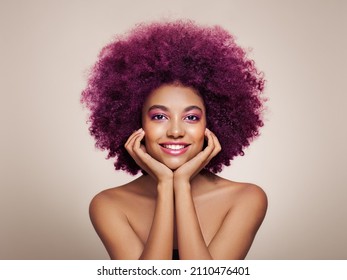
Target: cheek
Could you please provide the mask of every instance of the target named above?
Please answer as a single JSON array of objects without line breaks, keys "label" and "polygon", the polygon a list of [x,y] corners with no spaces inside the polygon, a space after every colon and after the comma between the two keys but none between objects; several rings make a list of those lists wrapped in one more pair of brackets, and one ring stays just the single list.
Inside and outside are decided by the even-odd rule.
[{"label": "cheek", "polygon": [[157,143],[158,139],[162,137],[164,129],[163,128],[163,127],[156,125],[146,124],[146,125],[144,124],[143,128],[145,132],[145,138],[144,136],[146,147],[149,146],[154,143]]},{"label": "cheek", "polygon": [[205,125],[200,125],[202,126],[191,127],[189,130],[189,134],[192,135],[193,135],[195,142],[201,144],[201,146],[203,146],[205,138],[205,129],[206,129]]}]

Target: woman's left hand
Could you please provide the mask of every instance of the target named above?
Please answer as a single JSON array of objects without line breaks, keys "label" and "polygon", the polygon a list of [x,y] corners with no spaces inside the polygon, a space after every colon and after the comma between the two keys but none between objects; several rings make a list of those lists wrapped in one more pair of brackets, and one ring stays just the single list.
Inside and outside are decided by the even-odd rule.
[{"label": "woman's left hand", "polygon": [[184,182],[188,182],[198,174],[210,161],[214,157],[221,151],[221,146],[216,135],[206,128],[205,133],[206,138],[207,136],[207,147],[193,158],[184,164],[174,171],[174,181]]}]

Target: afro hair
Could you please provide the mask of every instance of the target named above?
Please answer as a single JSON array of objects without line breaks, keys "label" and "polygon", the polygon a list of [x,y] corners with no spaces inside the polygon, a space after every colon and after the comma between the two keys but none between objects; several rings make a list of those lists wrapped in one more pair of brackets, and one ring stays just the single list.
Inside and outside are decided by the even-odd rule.
[{"label": "afro hair", "polygon": [[205,170],[217,173],[221,171],[224,166],[229,166],[231,161],[235,156],[244,155],[244,150],[259,133],[259,128],[263,126],[262,115],[264,99],[261,95],[264,88],[264,81],[262,73],[258,72],[254,65],[254,61],[247,58],[245,50],[237,45],[233,36],[220,26],[202,27],[191,21],[181,20],[170,22],[141,23],[123,36],[118,36],[100,52],[97,62],[92,68],[89,76],[87,86],[82,93],[81,101],[90,111],[89,119],[91,135],[95,138],[97,148],[108,151],[108,158],[115,158],[115,170],[123,170],[135,176],[141,169],[127,152],[124,145],[129,136],[137,129],[141,127],[141,114],[142,106],[148,94],[163,84],[171,84],[179,82],[182,86],[190,87],[198,91],[205,103],[207,119],[207,127],[217,135],[223,150],[207,164]]}]

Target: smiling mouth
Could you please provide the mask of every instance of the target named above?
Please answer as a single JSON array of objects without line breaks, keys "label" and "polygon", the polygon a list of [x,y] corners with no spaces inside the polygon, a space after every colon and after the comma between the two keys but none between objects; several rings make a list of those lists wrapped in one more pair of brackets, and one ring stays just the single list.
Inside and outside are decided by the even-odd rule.
[{"label": "smiling mouth", "polygon": [[189,146],[190,145],[174,144],[161,144],[161,146],[167,149],[174,150],[180,150],[185,148]]},{"label": "smiling mouth", "polygon": [[180,143],[175,144],[163,143],[164,144],[160,144],[160,146],[163,152],[172,156],[179,156],[184,154],[189,148],[190,144]]}]

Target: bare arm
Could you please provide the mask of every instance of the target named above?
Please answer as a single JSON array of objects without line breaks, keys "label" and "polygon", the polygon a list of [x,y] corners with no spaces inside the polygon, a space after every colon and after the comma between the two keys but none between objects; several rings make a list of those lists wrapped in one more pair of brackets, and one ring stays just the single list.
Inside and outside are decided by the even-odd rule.
[{"label": "bare arm", "polygon": [[177,230],[178,242],[178,246],[180,254],[180,259],[213,259],[204,240],[203,236],[197,216],[190,188],[190,184],[182,183],[178,185],[176,190],[175,188],[176,214]]},{"label": "bare arm", "polygon": [[155,212],[150,232],[142,253],[139,259],[172,259],[173,235],[173,218],[174,214],[173,195],[173,174],[170,169],[150,156],[146,151],[144,145],[141,144],[141,140],[143,139],[145,134],[142,128],[131,135],[125,145],[127,150],[141,168],[147,172],[157,183],[157,196]]},{"label": "bare arm", "polygon": [[90,205],[89,212],[92,223],[96,231],[103,243],[111,259],[138,259],[143,251],[144,245],[131,227],[125,214],[117,206],[114,201],[106,192],[102,192],[94,197]]},{"label": "bare arm", "polygon": [[219,142],[215,135],[210,131],[207,128],[205,134],[208,141],[208,146],[194,158],[177,169],[174,174],[174,191],[175,195],[176,217],[177,226],[178,244],[180,255],[180,259],[213,259],[205,243],[202,232],[200,227],[191,193],[191,187],[190,183],[191,179],[197,175],[215,155],[219,153],[221,149]]},{"label": "bare arm", "polygon": [[239,196],[238,201],[234,207],[230,208],[221,226],[209,244],[205,243],[201,232],[192,197],[188,187],[181,186],[180,192],[175,192],[175,197],[179,196],[180,204],[176,206],[176,211],[178,227],[178,236],[181,259],[244,259],[264,218],[267,207],[267,199],[265,193],[259,187],[252,185],[246,187]]},{"label": "bare arm", "polygon": [[168,260],[172,259],[173,237],[174,211],[172,182],[158,184],[158,194],[156,204],[155,212],[149,236],[145,245],[142,253],[140,259],[155,259]]},{"label": "bare arm", "polygon": [[264,218],[267,206],[267,201],[265,193],[258,187],[254,186],[247,186],[243,192],[239,195],[238,200],[228,212],[221,226],[210,243],[206,244],[202,233],[192,197],[191,190],[190,179],[206,165],[221,149],[218,140],[214,134],[207,130],[208,144],[207,148],[190,161],[178,169],[174,174],[174,187],[175,199],[178,242],[181,259],[243,259],[246,255],[251,245],[256,233]]},{"label": "bare arm", "polygon": [[173,197],[172,188],[168,188],[164,185],[157,187],[163,190],[158,194],[155,211],[150,231],[147,240],[143,243],[132,227],[126,215],[117,205],[114,200],[104,193],[98,194],[92,201],[90,205],[90,217],[93,225],[96,231],[103,243],[111,259],[172,259],[173,227]]},{"label": "bare arm", "polygon": [[102,193],[94,198],[91,204],[90,210],[90,214],[94,227],[104,244],[112,260],[113,259],[172,259],[173,237],[173,219],[174,215],[173,194],[173,175],[171,170],[148,155],[141,144],[141,140],[144,135],[143,130],[139,130],[130,136],[125,146],[129,153],[139,165],[151,175],[157,183],[157,193],[155,211],[150,231],[147,240],[143,243],[132,228],[126,215],[115,205],[114,201],[106,197]]},{"label": "bare arm", "polygon": [[260,187],[249,184],[241,192],[238,196],[238,200],[234,206],[228,212],[220,228],[212,240],[209,245],[209,250],[214,259],[244,259],[246,256],[251,246],[257,232],[265,216],[267,208],[267,198],[265,193]]}]

